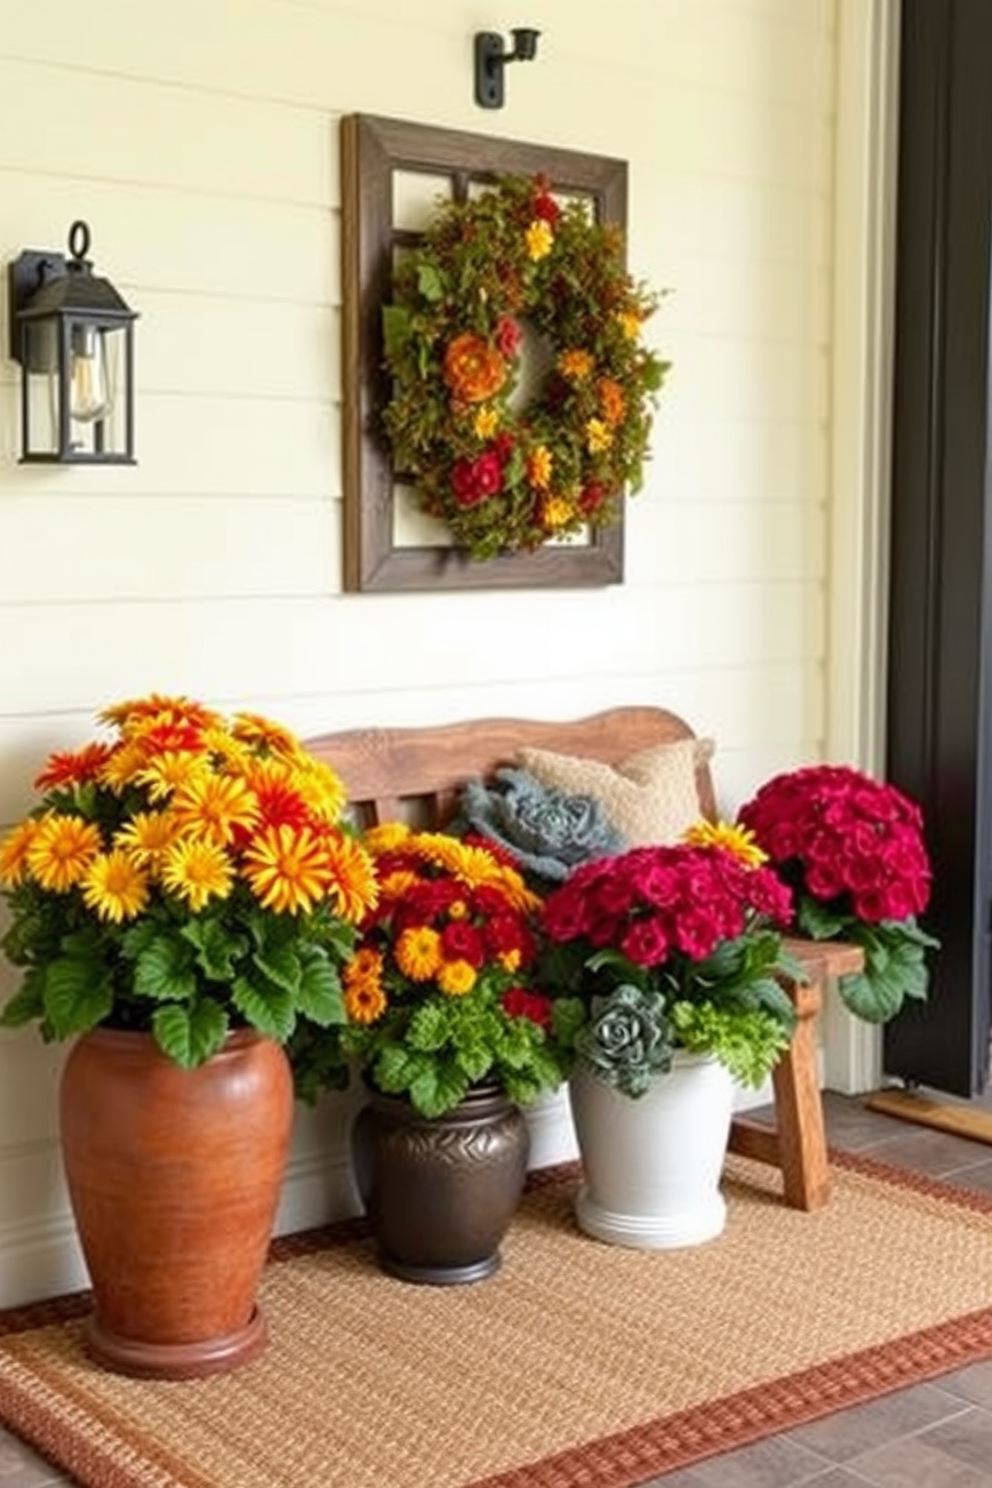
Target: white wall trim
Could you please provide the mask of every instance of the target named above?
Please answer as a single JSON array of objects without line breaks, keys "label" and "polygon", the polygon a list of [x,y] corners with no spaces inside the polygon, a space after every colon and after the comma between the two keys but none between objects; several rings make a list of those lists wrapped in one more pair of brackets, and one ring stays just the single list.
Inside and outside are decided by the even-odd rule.
[{"label": "white wall trim", "polygon": [[[826,755],[877,773],[884,767],[890,459],[898,103],[899,0],[838,0],[835,145],[834,278],[829,563]],[[824,1022],[826,1086],[849,1094],[876,1087],[881,1079],[881,1040],[879,1031],[851,1018],[833,995]]]}]

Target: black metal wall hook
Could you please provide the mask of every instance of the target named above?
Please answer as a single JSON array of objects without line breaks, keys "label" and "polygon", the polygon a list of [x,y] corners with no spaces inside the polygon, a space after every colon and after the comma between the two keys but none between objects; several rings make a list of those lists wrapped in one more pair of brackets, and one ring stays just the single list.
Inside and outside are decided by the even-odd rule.
[{"label": "black metal wall hook", "polygon": [[475,99],[478,105],[485,108],[501,108],[504,104],[504,66],[512,61],[532,61],[536,57],[538,39],[541,33],[537,29],[518,27],[511,30],[513,46],[507,53],[503,49],[503,38],[495,32],[478,32],[475,36]]}]

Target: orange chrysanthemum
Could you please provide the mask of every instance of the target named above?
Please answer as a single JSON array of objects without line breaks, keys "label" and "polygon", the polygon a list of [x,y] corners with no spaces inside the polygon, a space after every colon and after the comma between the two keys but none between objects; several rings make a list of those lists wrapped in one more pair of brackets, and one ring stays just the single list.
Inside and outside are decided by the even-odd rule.
[{"label": "orange chrysanthemum", "polygon": [[43,888],[59,893],[65,892],[80,882],[103,848],[99,827],[79,817],[50,813],[39,821],[27,850],[27,863],[30,874]]},{"label": "orange chrysanthemum", "polygon": [[263,907],[282,913],[306,913],[314,909],[332,887],[326,844],[309,828],[295,829],[289,825],[265,828],[244,851],[244,875],[253,892]]},{"label": "orange chrysanthemum", "polygon": [[250,831],[258,822],[259,806],[255,794],[242,777],[194,774],[175,789],[171,808],[179,829],[193,836],[225,846],[233,842],[238,832]]},{"label": "orange chrysanthemum", "polygon": [[396,941],[395,952],[396,963],[403,974],[414,981],[427,981],[434,977],[441,964],[440,939],[436,931],[428,926],[416,926],[402,931]]},{"label": "orange chrysanthemum", "polygon": [[325,837],[329,894],[341,916],[350,923],[359,924],[370,909],[374,908],[378,899],[378,882],[374,863],[367,851],[358,841],[339,832],[328,832]]},{"label": "orange chrysanthemum", "polygon": [[28,853],[37,831],[38,823],[34,818],[28,818],[8,832],[0,844],[0,888],[9,889],[24,881],[28,873]]}]

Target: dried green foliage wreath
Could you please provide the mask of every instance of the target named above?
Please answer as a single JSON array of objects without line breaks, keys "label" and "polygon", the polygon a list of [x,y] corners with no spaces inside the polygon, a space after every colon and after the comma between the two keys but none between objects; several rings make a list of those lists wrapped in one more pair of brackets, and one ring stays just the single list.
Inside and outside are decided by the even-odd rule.
[{"label": "dried green foliage wreath", "polygon": [[[641,343],[641,330],[659,300],[626,272],[621,229],[593,221],[581,200],[559,204],[541,177],[508,177],[466,202],[443,204],[414,251],[403,255],[396,272],[392,303],[384,307],[385,356],[393,390],[382,417],[397,472],[411,478],[422,510],[445,521],[456,544],[477,560],[535,548],[546,541],[616,522],[625,492],[640,490],[656,397],[669,365]],[[516,398],[523,362],[548,364],[531,396]],[[522,358],[525,328],[539,350]]]}]

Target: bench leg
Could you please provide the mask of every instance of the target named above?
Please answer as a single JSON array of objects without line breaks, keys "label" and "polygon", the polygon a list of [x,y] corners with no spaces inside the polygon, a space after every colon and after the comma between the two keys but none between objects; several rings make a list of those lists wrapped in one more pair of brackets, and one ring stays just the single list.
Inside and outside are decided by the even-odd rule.
[{"label": "bench leg", "polygon": [[819,987],[797,986],[793,993],[798,1015],[798,1023],[791,1045],[772,1073],[785,1202],[791,1206],[805,1210],[814,1210],[823,1206],[829,1197],[829,1173],[822,1101],[817,1075],[816,1054],[816,1017],[822,1001]]},{"label": "bench leg", "polygon": [[822,1208],[829,1196],[829,1174],[825,1128],[816,1065],[816,1017],[823,1002],[819,986],[792,983],[788,988],[799,1018],[791,1043],[773,1072],[776,1123],[774,1131],[747,1120],[746,1114],[732,1121],[729,1150],[780,1168],[783,1176],[784,1201],[788,1206],[808,1211]]}]

